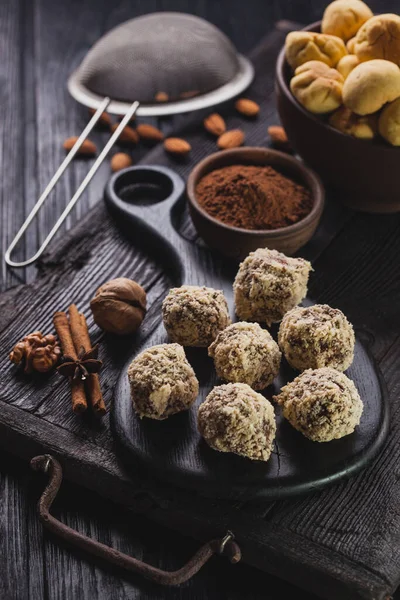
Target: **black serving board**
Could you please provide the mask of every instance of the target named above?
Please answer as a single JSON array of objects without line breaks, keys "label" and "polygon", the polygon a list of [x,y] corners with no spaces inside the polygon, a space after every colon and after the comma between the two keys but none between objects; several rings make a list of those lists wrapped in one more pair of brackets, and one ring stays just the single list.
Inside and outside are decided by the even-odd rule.
[{"label": "black serving board", "polygon": [[[206,496],[241,499],[260,497],[271,499],[313,491],[354,473],[367,465],[375,455],[386,436],[388,427],[388,407],[381,380],[372,360],[361,342],[357,340],[353,365],[348,371],[348,376],[354,381],[364,403],[364,410],[360,425],[352,435],[327,443],[317,443],[309,441],[286,422],[277,406],[277,435],[273,453],[268,463],[254,461],[231,454],[220,453],[210,449],[197,431],[197,408],[212,388],[219,383],[206,349],[186,349],[187,356],[195,371],[200,383],[200,392],[196,404],[190,410],[160,422],[138,418],[132,407],[127,372],[128,364],[143,348],[168,341],[165,330],[161,324],[152,335],[134,349],[131,358],[122,371],[114,393],[113,421],[115,434],[124,450],[123,454],[136,468],[140,468],[174,484],[193,489]],[[232,282],[237,267],[207,249],[189,244],[177,234],[174,225],[175,206],[183,198],[184,184],[176,174],[168,169],[156,167],[132,167],[112,178],[106,190],[106,200],[124,231],[134,237],[140,236],[150,250],[157,253],[159,260],[166,262],[175,284],[206,285],[224,290],[233,316]],[[265,394],[270,400],[285,383],[294,379],[296,374],[284,361],[279,376]],[[207,265],[213,260],[213,269],[207,272]]]}]

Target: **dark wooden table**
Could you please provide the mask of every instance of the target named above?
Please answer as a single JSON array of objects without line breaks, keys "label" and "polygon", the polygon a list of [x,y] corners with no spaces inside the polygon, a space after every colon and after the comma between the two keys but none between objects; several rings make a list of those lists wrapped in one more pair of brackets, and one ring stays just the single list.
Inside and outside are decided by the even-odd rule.
[{"label": "dark wooden table", "polygon": [[[84,114],[68,95],[65,86],[67,75],[79,62],[93,42],[105,31],[128,18],[158,10],[190,11],[212,21],[229,35],[242,52],[248,52],[279,18],[310,22],[319,18],[325,3],[318,0],[270,0],[191,0],[1,0],[0,10],[1,102],[1,150],[0,229],[2,254],[62,158],[61,144],[64,138],[78,131],[84,121]],[[216,558],[191,582],[179,589],[167,590],[96,566],[57,543],[44,533],[36,517],[35,506],[40,490],[27,465],[2,451],[0,457],[0,546],[0,599],[92,599],[107,600],[127,598],[206,598],[210,600],[312,598],[291,586],[243,565],[232,566]],[[342,306],[349,315],[368,325],[376,332],[373,348],[391,391],[399,385],[398,369],[394,372],[393,365],[400,355],[399,318],[393,322],[392,303],[399,302],[399,262],[394,246],[399,238],[400,222],[399,217],[381,217],[373,227],[373,218],[360,215],[352,218],[324,253],[320,268],[332,269],[334,285],[341,285]],[[166,569],[177,568],[195,549],[198,543],[153,524],[72,485],[65,483],[55,509],[59,517],[69,525],[114,547]],[[43,236],[55,214],[70,196],[76,181],[86,170],[84,163],[60,184],[53,196],[54,207],[47,211],[26,240],[28,255]],[[67,223],[70,228],[99,198],[99,191],[108,175],[107,167]],[[7,271],[1,259],[1,290],[35,278],[35,269],[19,272]],[[388,12],[396,9],[397,1],[369,2],[373,8]],[[376,257],[383,248],[394,247],[387,255],[390,265],[383,265]],[[349,255],[359,266],[360,272],[346,266]]]}]

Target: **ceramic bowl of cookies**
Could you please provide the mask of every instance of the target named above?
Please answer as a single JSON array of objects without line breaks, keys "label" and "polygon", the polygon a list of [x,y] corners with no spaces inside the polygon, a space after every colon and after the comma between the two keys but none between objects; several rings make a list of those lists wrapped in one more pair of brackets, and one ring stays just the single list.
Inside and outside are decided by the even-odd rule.
[{"label": "ceramic bowl of cookies", "polygon": [[254,147],[246,147],[222,151],[209,156],[197,164],[190,174],[187,184],[187,194],[189,209],[196,230],[207,245],[234,259],[241,260],[257,248],[266,247],[292,255],[309,241],[318,226],[324,207],[324,189],[320,179],[312,170],[290,155],[270,149]]},{"label": "ceramic bowl of cookies", "polygon": [[[277,60],[276,75],[276,92],[279,115],[291,145],[299,156],[320,175],[324,182],[339,192],[337,198],[349,207],[366,212],[387,213],[400,211],[399,181],[400,144],[400,17],[393,15],[374,15],[361,0],[337,0],[326,8],[323,21],[314,23],[300,31],[289,34]],[[340,24],[340,10],[354,10],[354,3],[362,11],[369,11],[357,33],[344,31]],[[393,26],[399,33],[397,40],[387,34]],[[331,29],[324,22],[329,11],[333,22]],[[352,22],[354,12],[347,20],[343,19],[342,24]],[[378,26],[383,35],[373,38]],[[381,40],[386,46],[379,47]],[[336,11],[333,20],[331,12]],[[392,59],[382,60],[382,56]],[[337,35],[328,35],[326,31]]]}]

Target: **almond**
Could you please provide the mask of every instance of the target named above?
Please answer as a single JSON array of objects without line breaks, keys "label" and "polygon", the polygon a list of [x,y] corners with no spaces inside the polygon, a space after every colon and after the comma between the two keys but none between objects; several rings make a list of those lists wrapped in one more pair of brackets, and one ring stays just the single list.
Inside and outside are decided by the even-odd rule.
[{"label": "almond", "polygon": [[[111,127],[112,123],[111,117],[110,116],[107,112],[103,112],[97,122],[97,125],[101,125],[105,127]],[[92,117],[95,113],[97,109],[89,109],[89,112]]]},{"label": "almond", "polygon": [[120,152],[122,153],[117,153],[112,157],[111,162],[111,168],[113,172],[116,172],[128,167],[132,165],[133,162],[131,157],[128,154]]},{"label": "almond", "polygon": [[174,138],[170,137],[172,138],[167,138],[164,142],[164,149],[168,152],[175,155],[180,156],[184,156],[188,154],[191,150],[190,144],[186,141],[180,138]]},{"label": "almond", "polygon": [[[136,130],[130,127],[131,126],[126,126],[122,131],[118,139],[118,142],[120,142],[128,144],[137,144],[139,141],[139,136]],[[112,125],[111,130],[113,132],[117,129],[118,125],[119,124],[116,124]]]},{"label": "almond", "polygon": [[158,92],[157,92],[155,96],[155,101],[158,102],[167,102],[169,99],[169,97],[167,93],[162,91]]},{"label": "almond", "polygon": [[213,113],[204,119],[203,123],[205,128],[209,133],[213,135],[218,136],[222,135],[226,130],[226,125],[224,119],[217,113]]},{"label": "almond", "polygon": [[243,145],[245,137],[244,132],[239,129],[231,130],[224,133],[217,139],[217,144],[220,149],[226,149],[238,147]]},{"label": "almond", "polygon": [[235,106],[236,110],[241,114],[247,117],[253,117],[257,116],[260,110],[260,106],[255,102],[249,99],[241,98],[236,101]]},{"label": "almond", "polygon": [[285,131],[283,127],[277,125],[268,127],[268,133],[270,137],[273,144],[278,147],[285,151],[292,151],[290,144]]},{"label": "almond", "polygon": [[164,134],[157,128],[152,125],[143,123],[138,125],[137,126],[136,130],[142,140],[157,142],[164,140]]},{"label": "almond", "polygon": [[[96,155],[97,151],[96,145],[90,139],[86,139],[81,146],[76,155],[91,156]],[[69,152],[72,148],[78,139],[78,136],[74,136],[65,140],[63,144],[64,149]]]},{"label": "almond", "polygon": [[189,99],[199,95],[200,92],[196,90],[191,90],[183,92],[181,92],[179,97],[182,99]]}]

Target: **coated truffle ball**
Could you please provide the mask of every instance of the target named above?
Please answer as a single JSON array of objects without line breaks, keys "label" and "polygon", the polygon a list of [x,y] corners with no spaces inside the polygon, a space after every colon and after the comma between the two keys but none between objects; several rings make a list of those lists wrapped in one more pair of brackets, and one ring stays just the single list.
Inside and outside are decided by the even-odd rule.
[{"label": "coated truffle ball", "polygon": [[184,349],[177,344],[159,344],[144,351],[133,360],[128,369],[128,374],[131,390],[131,395],[134,407],[140,417],[146,417],[158,420],[163,420],[173,414],[189,409],[196,399],[199,391],[199,384],[194,372],[185,355]]},{"label": "coated truffle ball", "polygon": [[270,325],[281,320],[284,314],[301,302],[306,295],[308,278],[312,268],[309,262],[301,258],[288,257],[278,251],[265,248],[260,248],[250,254],[241,264],[234,282],[235,306],[238,317],[242,320],[264,322]]},{"label": "coated truffle ball", "polygon": [[355,428],[359,423],[363,409],[363,404],[354,383],[345,375],[334,369],[327,367],[319,369],[305,371],[292,382],[283,387],[280,394],[273,399],[282,407],[284,416],[291,424],[295,428],[312,441],[325,442],[341,438],[353,432]]},{"label": "coated truffle ball", "polygon": [[192,286],[183,286],[179,288],[172,288],[163,303],[162,310],[164,325],[171,341],[179,343],[184,346],[207,347],[212,343],[220,331],[231,323],[226,300],[222,291],[211,288]]},{"label": "coated truffle ball", "polygon": [[211,448],[223,452],[231,452],[255,460],[267,461],[270,456],[276,430],[276,426],[273,406],[266,398],[253,390],[248,385],[241,383],[228,383],[214,388],[200,407],[198,413],[198,426],[200,433]]},{"label": "coated truffle ball", "polygon": [[226,381],[245,383],[256,390],[261,390],[270,385],[279,372],[281,353],[277,344],[273,339],[269,332],[263,329],[256,323],[239,322],[231,325],[221,332],[208,350],[208,354],[214,359],[215,368],[218,376]]},{"label": "coated truffle ball", "polygon": [[353,327],[342,312],[327,305],[316,305],[306,308],[298,307],[288,312],[284,317],[280,326],[278,338],[280,347],[290,365],[298,370],[317,369],[324,367],[331,367],[340,371],[345,371],[351,364],[353,360],[355,339]]}]

